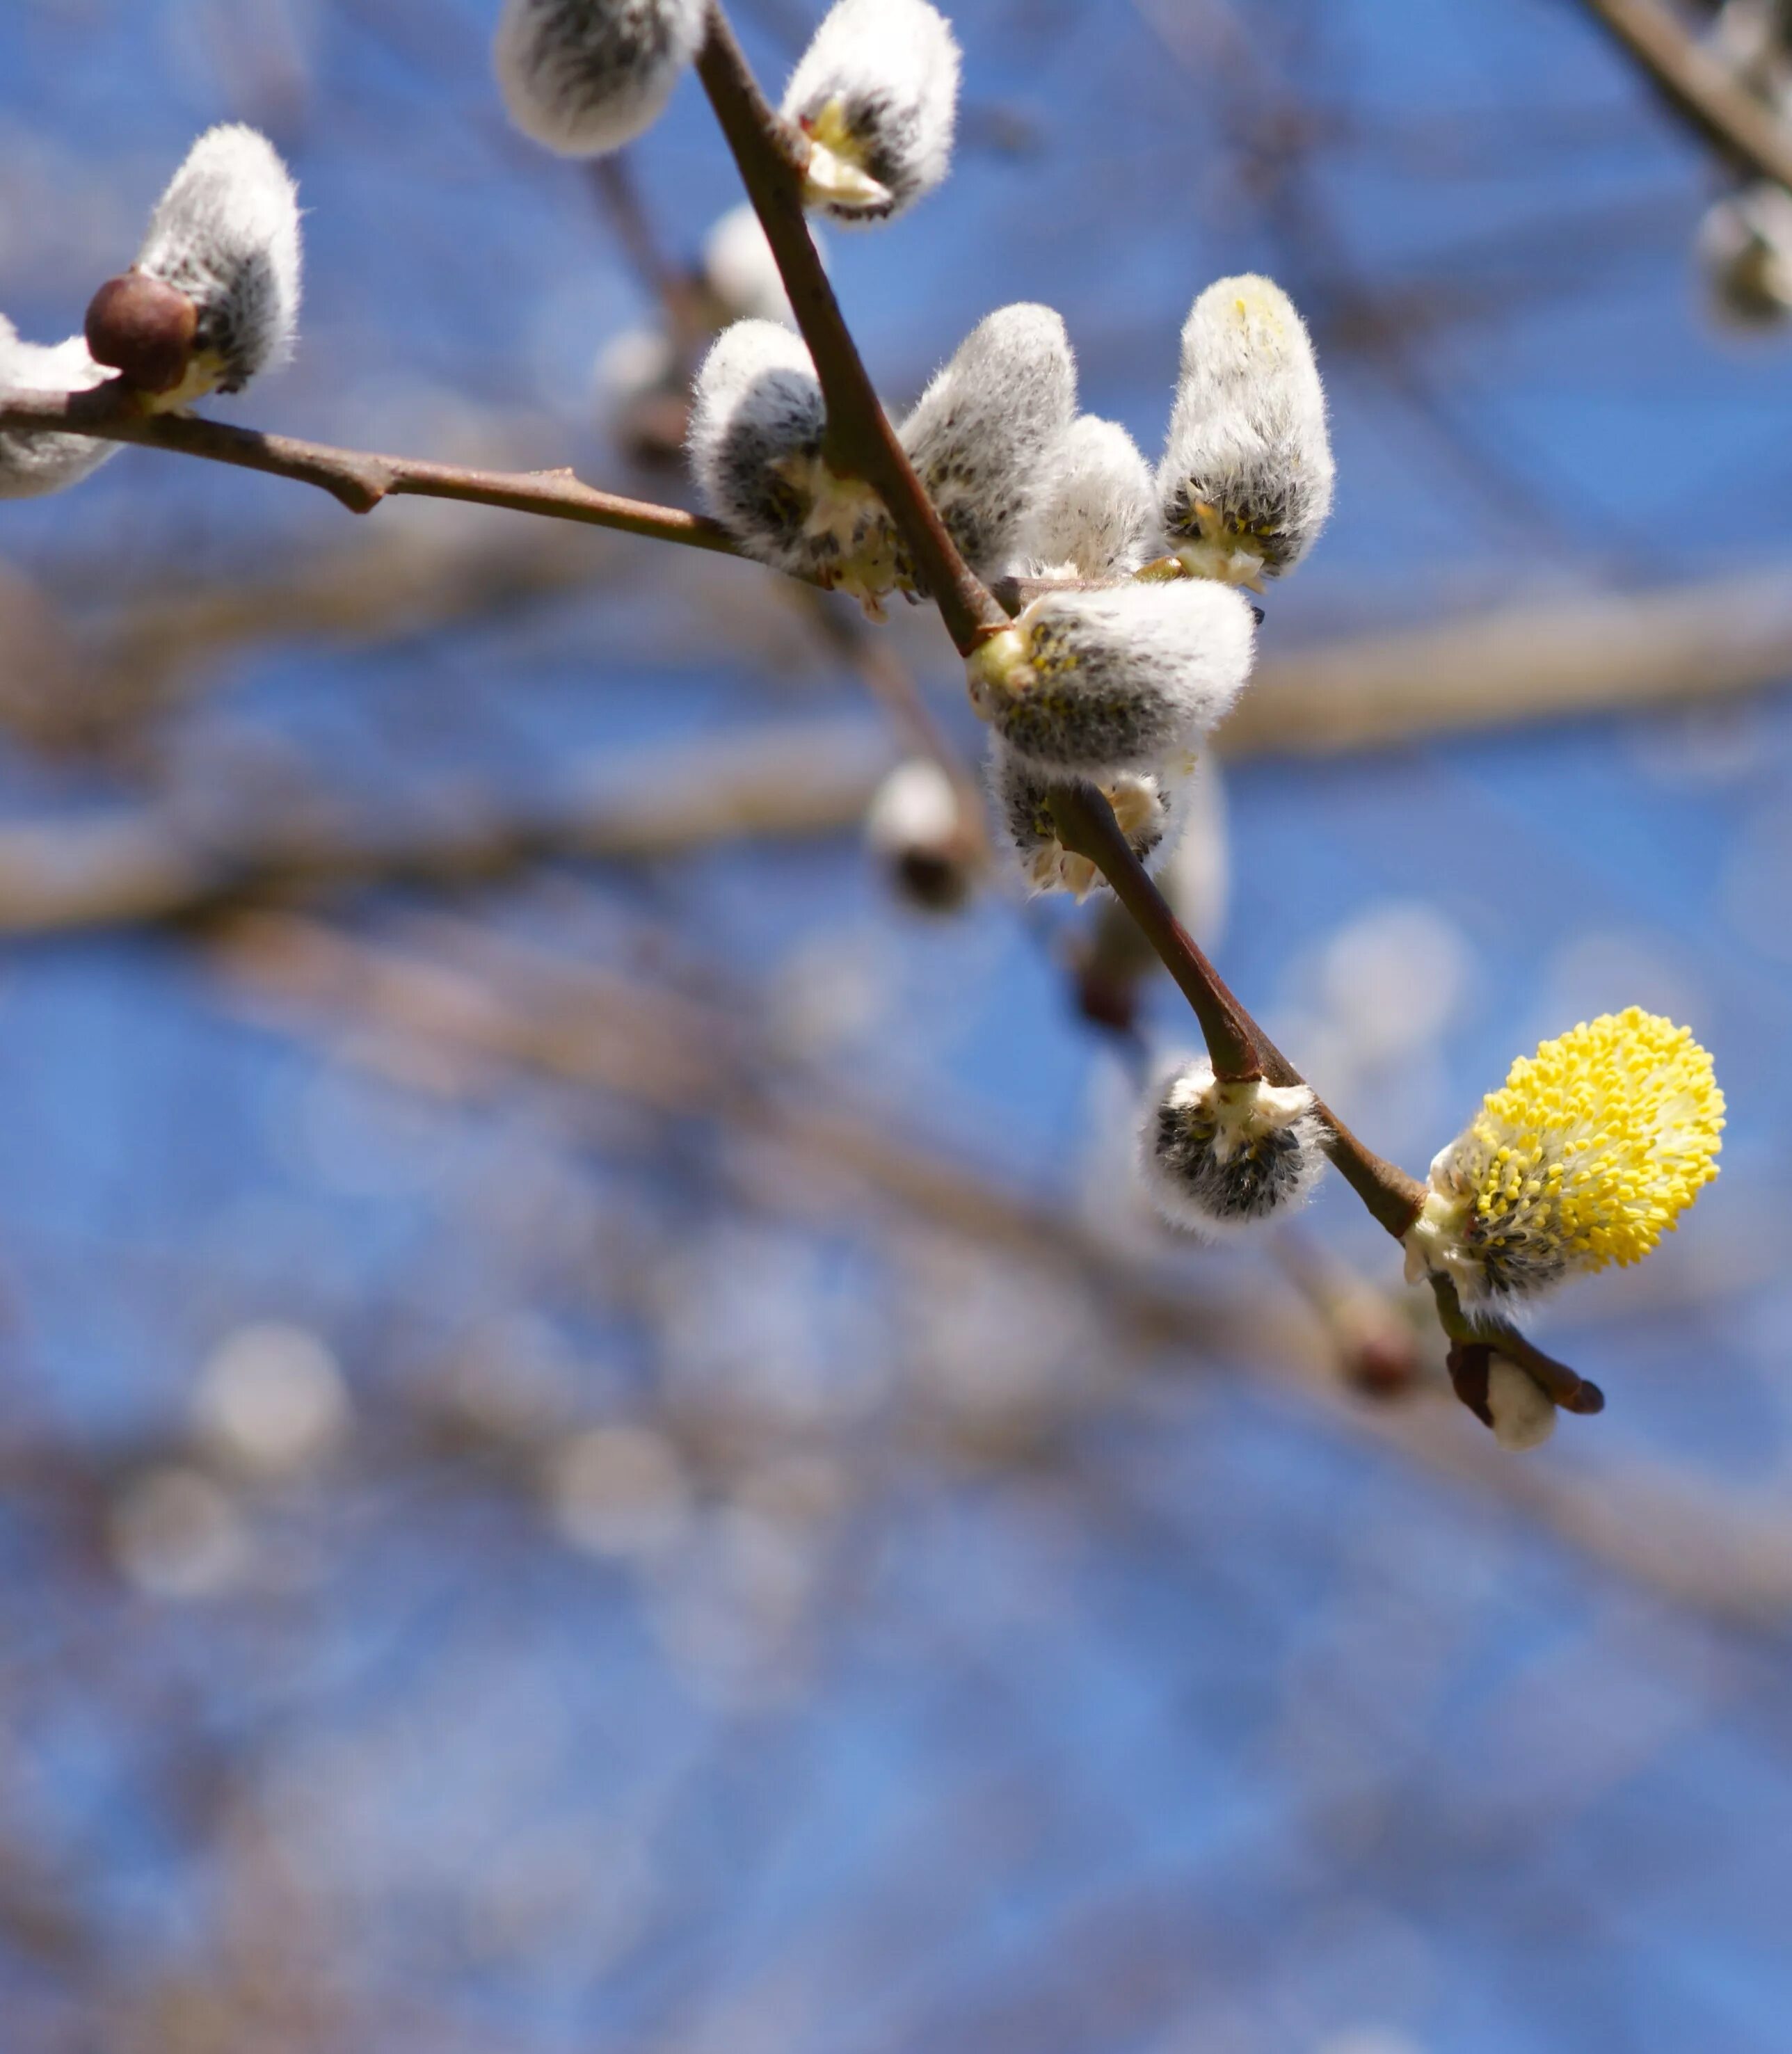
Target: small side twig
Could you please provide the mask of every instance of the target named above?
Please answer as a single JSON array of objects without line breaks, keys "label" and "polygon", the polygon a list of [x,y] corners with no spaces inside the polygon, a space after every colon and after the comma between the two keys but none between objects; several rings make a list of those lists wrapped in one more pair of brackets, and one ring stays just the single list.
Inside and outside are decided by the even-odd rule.
[{"label": "small side twig", "polygon": [[415,496],[466,502],[585,523],[718,553],[738,555],[738,547],[723,526],[706,517],[611,494],[581,482],[569,470],[508,474],[346,449],[258,431],[186,414],[145,415],[122,381],[112,381],[89,392],[71,394],[0,393],[0,429],[42,429],[154,447],[245,468],[318,487],[356,514],[368,513],[387,497]]},{"label": "small side twig", "polygon": [[1605,1401],[1602,1390],[1537,1347],[1510,1324],[1497,1317],[1471,1320],[1463,1308],[1455,1285],[1449,1279],[1434,1274],[1429,1278],[1443,1329],[1452,1343],[1448,1364],[1459,1396],[1489,1425],[1485,1399],[1488,1362],[1494,1354],[1502,1355],[1525,1371],[1555,1404],[1569,1412],[1593,1415],[1603,1411]]}]

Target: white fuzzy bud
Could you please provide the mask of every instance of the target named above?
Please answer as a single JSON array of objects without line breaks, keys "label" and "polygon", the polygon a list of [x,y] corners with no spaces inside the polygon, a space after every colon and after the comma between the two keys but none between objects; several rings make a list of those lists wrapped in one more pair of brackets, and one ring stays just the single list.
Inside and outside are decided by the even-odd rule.
[{"label": "white fuzzy bud", "polygon": [[283,163],[266,138],[245,125],[226,125],[210,129],[197,140],[154,210],[136,270],[171,287],[191,301],[198,316],[189,369],[179,384],[154,398],[160,409],[183,405],[211,390],[238,392],[257,374],[284,363],[291,353],[299,311],[301,258],[297,190]]},{"label": "white fuzzy bud", "polygon": [[819,26],[790,82],[782,109],[809,138],[810,153],[805,186],[805,203],[845,223],[861,223],[885,218],[903,211],[941,182],[948,169],[955,122],[960,65],[959,49],[947,21],[925,0],[838,0]]},{"label": "white fuzzy bud", "polygon": [[[999,820],[1030,888],[1038,892],[1066,891],[1080,900],[1104,882],[1094,864],[1061,844],[1049,801],[1055,782],[1010,749],[998,734],[991,737],[987,776]],[[1193,766],[1138,775],[1124,774],[1101,787],[1133,853],[1147,866],[1165,860],[1176,844],[1187,814]]]},{"label": "white fuzzy bud", "polygon": [[1196,580],[1124,584],[1105,590],[1051,592],[1034,600],[1011,627],[984,643],[967,663],[972,704],[1015,754],[1052,775],[1108,784],[1120,775],[1179,768],[1231,706],[1250,674],[1255,621],[1248,602],[1224,586]]},{"label": "white fuzzy bud", "polygon": [[1316,539],[1330,510],[1334,478],[1324,396],[1310,340],[1301,317],[1286,293],[1266,277],[1249,276],[1221,279],[1196,297],[1182,333],[1180,379],[1157,483],[1161,517],[1176,551],[1191,574],[1250,585],[1294,569]]},{"label": "white fuzzy bud", "polygon": [[1038,510],[1031,542],[1034,574],[1066,576],[1092,580],[1128,576],[1144,562],[1159,530],[1155,487],[1151,467],[1124,427],[1093,415],[1082,415],[1070,425],[1062,441],[1058,474]]},{"label": "white fuzzy bud", "polygon": [[1723,324],[1743,329],[1781,327],[1792,314],[1792,194],[1775,183],[1762,182],[1717,201],[1707,211],[1699,230],[1696,247],[1714,316]]},{"label": "white fuzzy bud", "polygon": [[1305,1086],[1276,1088],[1261,1081],[1219,1082],[1206,1057],[1167,1068],[1148,1096],[1140,1131],[1140,1163],[1145,1183],[1159,1210],[1171,1223],[1210,1235],[1294,1213],[1309,1199],[1325,1167],[1325,1129],[1314,1112],[1313,1093]]},{"label": "white fuzzy bud", "polygon": [[1520,1452],[1542,1445],[1554,1434],[1558,1420],[1556,1405],[1526,1371],[1507,1358],[1496,1352],[1488,1360],[1487,1405],[1496,1442],[1503,1448]]},{"label": "white fuzzy bud", "polygon": [[534,140],[565,156],[594,156],[616,151],[645,131],[661,114],[683,70],[691,62],[703,39],[706,12],[704,0],[506,0],[492,48],[494,70],[506,111],[516,127]]},{"label": "white fuzzy bud", "polygon": [[1048,307],[1023,302],[998,309],[981,321],[930,383],[900,427],[903,446],[965,561],[982,578],[997,576],[1030,552],[1036,511],[1056,486],[1065,437],[1076,414],[1076,366],[1062,320]]},{"label": "white fuzzy bud", "polygon": [[[49,494],[80,482],[116,452],[120,445],[95,438],[65,434],[0,430],[0,498],[18,498]],[[61,393],[89,390],[109,375],[93,360],[83,339],[77,336],[56,345],[37,345],[20,340],[10,321],[0,315],[0,392]]]},{"label": "white fuzzy bud", "polygon": [[880,783],[865,816],[866,842],[904,899],[930,911],[949,911],[963,902],[970,887],[969,849],[957,790],[943,768],[931,758],[912,758],[897,765]]},{"label": "white fuzzy bud", "polygon": [[777,569],[856,592],[872,605],[893,583],[890,533],[881,502],[861,482],[835,477],[821,458],[826,411],[810,356],[800,337],[776,322],[749,320],[731,325],[714,343],[698,375],[687,442],[692,470],[706,506],[752,557]]}]

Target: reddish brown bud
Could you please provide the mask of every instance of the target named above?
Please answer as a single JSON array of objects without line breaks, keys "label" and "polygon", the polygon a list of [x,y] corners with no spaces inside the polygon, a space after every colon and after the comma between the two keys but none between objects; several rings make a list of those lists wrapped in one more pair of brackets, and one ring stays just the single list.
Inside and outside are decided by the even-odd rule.
[{"label": "reddish brown bud", "polygon": [[117,370],[132,384],[152,394],[168,392],[180,384],[191,360],[197,325],[197,309],[192,301],[173,286],[135,270],[106,281],[95,294],[86,314],[85,327],[87,345],[95,361]]}]

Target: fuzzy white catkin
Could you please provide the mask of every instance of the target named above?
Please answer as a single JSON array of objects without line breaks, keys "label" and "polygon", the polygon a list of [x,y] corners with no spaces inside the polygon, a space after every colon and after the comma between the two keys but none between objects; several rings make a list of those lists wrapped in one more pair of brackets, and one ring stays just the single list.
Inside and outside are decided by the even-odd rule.
[{"label": "fuzzy white catkin", "polygon": [[1139,1163],[1145,1185],[1159,1210],[1169,1222],[1210,1238],[1292,1214],[1308,1201],[1325,1169],[1325,1132],[1306,1087],[1274,1088],[1261,1082],[1219,1084],[1207,1057],[1168,1064],[1159,1071],[1146,1100],[1139,1133]]},{"label": "fuzzy white catkin", "polygon": [[[116,453],[120,445],[100,439],[57,433],[41,434],[0,430],[0,499],[47,495],[81,481]],[[89,390],[111,375],[92,359],[83,338],[76,336],[55,345],[37,345],[21,340],[10,320],[0,315],[0,392],[61,393]]]},{"label": "fuzzy white catkin", "polygon": [[1254,642],[1254,618],[1249,604],[1227,586],[1192,580],[1122,585],[1098,592],[1049,592],[1032,602],[1010,629],[987,642],[967,664],[973,704],[1014,751],[1050,775],[1107,783],[1119,775],[1178,769],[1229,709],[1249,676]]},{"label": "fuzzy white catkin", "polygon": [[821,23],[786,89],[782,112],[810,135],[813,154],[804,195],[808,204],[849,225],[884,219],[903,211],[943,181],[949,166],[955,124],[961,57],[950,26],[926,0],[839,0]]},{"label": "fuzzy white catkin", "polygon": [[1128,576],[1144,562],[1159,527],[1152,469],[1130,435],[1121,425],[1087,413],[1076,419],[1063,436],[1058,475],[1038,512],[1030,545],[1036,575],[1069,575],[1091,580]]},{"label": "fuzzy white catkin", "polygon": [[1064,443],[1076,413],[1076,364],[1061,318],[1049,306],[1018,302],[986,316],[928,384],[900,428],[901,443],[955,543],[972,570],[985,579],[1000,575],[1031,552],[1038,510],[1054,488],[1062,461]]},{"label": "fuzzy white catkin", "polygon": [[1714,317],[1726,325],[1740,329],[1764,329],[1781,326],[1792,313],[1792,193],[1772,182],[1762,182],[1716,201],[1708,211],[1699,228],[1696,246]]},{"label": "fuzzy white catkin", "polygon": [[776,322],[745,320],[724,330],[707,356],[696,381],[687,441],[693,474],[707,510],[726,525],[747,553],[774,568],[874,596],[891,584],[887,524],[881,503],[858,482],[837,479],[821,459],[826,411],[811,358],[801,338]]},{"label": "fuzzy white catkin", "polygon": [[[1035,891],[1067,891],[1081,899],[1103,882],[1093,864],[1060,844],[1049,803],[1054,781],[1008,747],[999,734],[991,734],[987,775],[998,821],[1028,886]],[[1192,765],[1188,770],[1122,776],[1102,789],[1134,855],[1148,866],[1166,860],[1176,846],[1187,817]]]},{"label": "fuzzy white catkin", "polygon": [[292,351],[300,304],[301,256],[297,191],[284,163],[267,140],[251,128],[234,124],[211,129],[199,139],[156,205],[136,269],[176,289],[193,301],[198,314],[192,370],[181,387],[156,399],[159,407],[182,404],[209,390],[238,392],[258,373],[285,362]]},{"label": "fuzzy white catkin", "polygon": [[494,67],[506,109],[514,126],[534,140],[565,156],[594,156],[615,151],[644,132],[661,114],[682,72],[693,60],[702,41],[706,14],[705,0],[507,0],[493,41]]},{"label": "fuzzy white catkin", "polygon": [[1179,384],[1158,484],[1160,514],[1172,541],[1192,571],[1244,584],[1292,570],[1308,552],[1329,514],[1334,480],[1324,395],[1311,343],[1300,316],[1285,293],[1266,277],[1247,276],[1219,280],[1196,297],[1183,330]]}]

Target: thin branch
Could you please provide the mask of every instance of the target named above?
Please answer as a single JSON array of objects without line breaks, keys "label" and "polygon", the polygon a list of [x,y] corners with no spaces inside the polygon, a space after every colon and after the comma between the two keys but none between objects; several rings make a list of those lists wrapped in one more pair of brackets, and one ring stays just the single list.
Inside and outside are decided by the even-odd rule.
[{"label": "thin branch", "polygon": [[1677,115],[1731,163],[1747,172],[1792,189],[1792,131],[1700,42],[1691,28],[1662,0],[1582,0],[1585,7],[1632,58]]},{"label": "thin branch", "polygon": [[580,482],[569,470],[515,474],[479,470],[318,444],[181,414],[145,415],[122,383],[116,380],[89,392],[69,395],[0,394],[0,430],[41,428],[145,446],[235,466],[317,486],[355,514],[367,514],[388,496],[416,496],[471,502],[593,525],[733,556],[741,553],[726,529],[705,517],[608,494]]},{"label": "thin branch", "polygon": [[[1191,1004],[1201,1025],[1217,1078],[1234,1080],[1262,1077],[1278,1086],[1303,1085],[1306,1081],[1237,1001],[1204,954],[1184,928],[1126,841],[1105,797],[1091,786],[1082,785],[1054,791],[1050,803],[1063,845],[1097,864]],[[1315,1109],[1330,1131],[1327,1153],[1374,1218],[1396,1240],[1410,1230],[1424,1203],[1424,1187],[1406,1173],[1373,1153],[1316,1096]]]},{"label": "thin branch", "polygon": [[1063,847],[1093,863],[1105,876],[1187,999],[1201,1026],[1217,1077],[1234,1081],[1262,1078],[1267,1070],[1260,1033],[1158,891],[1118,827],[1110,805],[1095,788],[1083,784],[1054,789],[1050,803]]},{"label": "thin branch", "polygon": [[[1459,1370],[1467,1367],[1478,1372],[1483,1392],[1487,1352],[1501,1354],[1526,1371],[1550,1399],[1565,1411],[1590,1415],[1603,1411],[1605,1401],[1601,1388],[1542,1351],[1509,1322],[1497,1317],[1471,1318],[1463,1308],[1454,1282],[1434,1273],[1429,1279],[1443,1330],[1451,1340],[1451,1367],[1453,1381],[1457,1381]],[[1483,1403],[1475,1403],[1457,1382],[1458,1395],[1491,1425]]]},{"label": "thin branch", "polygon": [[967,656],[985,637],[1007,625],[1006,613],[967,566],[918,479],[869,380],[809,232],[801,191],[805,144],[764,99],[719,6],[711,0],[706,41],[696,61],[699,73],[766,234],[821,384],[828,417],[825,458],[837,473],[862,478],[880,494],[913,558],[919,580],[935,601],[956,647]]}]

